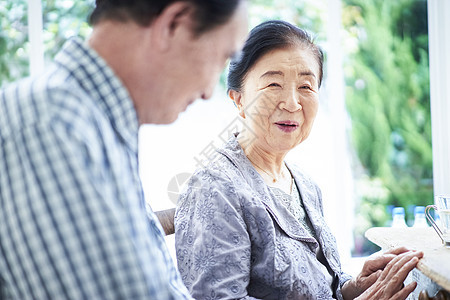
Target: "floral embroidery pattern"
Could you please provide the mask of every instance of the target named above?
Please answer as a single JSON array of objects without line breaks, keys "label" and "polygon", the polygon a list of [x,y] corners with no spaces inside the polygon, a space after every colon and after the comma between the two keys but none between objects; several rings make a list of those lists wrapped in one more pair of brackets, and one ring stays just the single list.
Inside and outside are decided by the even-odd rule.
[{"label": "floral embroidery pattern", "polygon": [[195,253],[195,271],[198,271],[203,272],[208,271],[210,267],[215,265],[217,263],[216,262],[212,253],[208,251],[203,252],[205,251],[200,250],[196,255]]},{"label": "floral embroidery pattern", "polygon": [[[291,207],[292,212],[270,191],[246,157],[236,140],[232,138],[220,152],[216,160],[205,168],[197,171],[189,182],[195,183],[195,187],[188,187],[179,199],[175,221],[177,257],[179,269],[183,280],[194,298],[199,299],[252,299],[256,298],[273,299],[331,299],[333,294],[342,299],[339,287],[350,277],[341,271],[335,239],[324,222],[320,191],[314,183],[295,168],[287,164],[293,175],[303,202],[304,209],[308,214],[316,240],[302,225],[296,217],[295,207]],[[340,282],[336,290],[332,291],[329,283],[322,274],[323,267],[316,257],[318,247],[322,249],[326,260]]]}]

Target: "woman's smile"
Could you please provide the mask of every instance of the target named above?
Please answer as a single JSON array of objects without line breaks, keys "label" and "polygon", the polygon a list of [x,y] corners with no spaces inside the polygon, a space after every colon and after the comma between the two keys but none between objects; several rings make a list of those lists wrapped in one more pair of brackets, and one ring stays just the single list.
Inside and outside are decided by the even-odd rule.
[{"label": "woman's smile", "polygon": [[299,127],[299,123],[295,121],[289,120],[284,120],[282,121],[278,121],[274,123],[280,130],[284,132],[289,133],[296,131]]}]

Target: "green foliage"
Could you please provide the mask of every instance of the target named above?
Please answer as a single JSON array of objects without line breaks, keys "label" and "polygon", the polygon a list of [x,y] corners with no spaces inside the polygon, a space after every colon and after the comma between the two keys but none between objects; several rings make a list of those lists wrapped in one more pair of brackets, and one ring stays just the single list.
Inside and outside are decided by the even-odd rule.
[{"label": "green foliage", "polygon": [[[296,25],[308,31],[315,39],[319,44],[325,41],[326,37],[326,32],[324,28],[324,21],[326,18],[326,1],[292,0],[251,0],[249,8],[249,31],[252,28],[265,21],[275,19],[284,20]],[[220,86],[226,86],[227,69],[221,74],[220,81]]]},{"label": "green foliage", "polygon": [[[427,205],[433,202],[432,178],[431,122],[430,117],[428,64],[427,13],[425,0],[370,1],[364,0],[346,0],[346,6],[344,10],[344,26],[356,45],[346,62],[346,91],[347,107],[352,119],[352,138],[362,165],[368,176],[363,182],[378,183],[386,191],[381,195],[374,194],[369,190],[361,191],[362,202],[359,207],[359,213],[364,220],[368,221],[363,227],[386,225],[389,218],[387,209],[379,213],[379,204],[407,207],[411,205]],[[365,231],[365,227],[358,230]]]},{"label": "green foliage", "polygon": [[251,3],[251,7],[249,16],[250,20],[250,29],[262,22],[271,19],[281,19],[292,23],[316,35],[317,41],[325,41],[326,36],[326,32],[324,29],[324,21],[326,18],[326,1],[288,0],[253,0]]},{"label": "green foliage", "polygon": [[85,1],[67,0],[63,1],[59,0],[47,0],[43,2],[44,43],[47,59],[51,59],[59,50],[66,40],[72,36],[77,36],[84,37],[88,36],[91,31],[91,29],[87,22],[87,18],[94,6],[95,2],[94,0]]},{"label": "green foliage", "polygon": [[13,1],[4,1],[0,2],[0,87],[5,82],[14,80],[22,77],[28,75],[28,56],[26,53],[26,48],[28,41],[26,29],[27,20],[26,7],[26,0],[17,0]]},{"label": "green foliage", "polygon": [[[29,54],[28,25],[27,4],[27,0],[1,0],[0,6],[0,87],[10,82],[29,75]],[[43,16],[43,23],[44,31],[43,36],[46,62],[51,60],[64,42],[71,36],[79,36],[86,37],[90,32],[90,28],[87,23],[86,17],[90,14],[94,4],[94,0],[83,1],[67,0],[42,0]]]}]

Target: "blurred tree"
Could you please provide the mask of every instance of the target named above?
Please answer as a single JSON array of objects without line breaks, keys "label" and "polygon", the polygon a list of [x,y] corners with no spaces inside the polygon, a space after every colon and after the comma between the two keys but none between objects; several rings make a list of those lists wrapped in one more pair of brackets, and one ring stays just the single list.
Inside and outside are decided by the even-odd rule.
[{"label": "blurred tree", "polygon": [[[295,0],[251,0],[250,3],[251,3],[249,11],[249,30],[264,21],[274,19],[284,20],[296,25],[308,31],[320,45],[326,41],[326,33],[325,26],[327,1]],[[220,80],[220,85],[224,87],[226,86],[226,78],[228,71],[224,70],[221,75]]]},{"label": "blurred tree", "polygon": [[250,19],[250,28],[254,27],[265,20],[275,19],[279,19],[287,21],[297,25],[313,34],[320,41],[325,41],[326,37],[326,32],[324,26],[324,22],[326,18],[327,9],[327,1],[289,0],[251,0],[251,7],[249,15]]},{"label": "blurred tree", "polygon": [[[27,2],[26,0],[2,0],[0,3],[0,86],[4,86],[7,83],[29,75],[29,52]],[[42,0],[43,14],[43,21],[44,31],[43,35],[45,51],[45,56],[47,61],[53,57],[67,38],[74,35],[87,36],[91,31],[86,19],[94,5],[95,0],[78,1],[74,0]]]},{"label": "blurred tree", "polygon": [[7,82],[20,78],[28,74],[28,56],[26,53],[26,45],[28,40],[27,33],[27,27],[26,0],[18,0],[14,1],[4,1],[0,2],[0,86]]},{"label": "blurred tree", "polygon": [[44,42],[47,59],[51,59],[59,50],[65,41],[72,36],[77,36],[86,37],[91,32],[91,28],[88,23],[88,17],[95,4],[95,0],[86,0],[82,1],[72,0],[44,0],[43,5]]},{"label": "blurred tree", "polygon": [[392,1],[370,0],[345,0],[343,23],[352,46],[348,55],[345,68],[347,86],[346,91],[347,107],[352,119],[352,138],[360,161],[366,173],[360,182],[361,202],[358,208],[358,220],[356,234],[360,234],[371,226],[385,226],[390,218],[389,211],[384,207],[397,206],[426,205],[433,202],[432,173],[431,128],[429,93],[427,19],[427,7],[426,0],[402,0]]}]

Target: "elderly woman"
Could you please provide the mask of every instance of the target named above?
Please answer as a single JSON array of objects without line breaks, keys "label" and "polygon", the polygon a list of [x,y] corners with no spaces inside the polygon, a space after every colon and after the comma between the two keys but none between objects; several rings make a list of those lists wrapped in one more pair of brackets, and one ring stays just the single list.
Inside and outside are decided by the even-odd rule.
[{"label": "elderly woman", "polygon": [[261,24],[252,30],[240,57],[231,62],[228,80],[229,96],[234,102],[244,123],[244,130],[233,137],[218,153],[218,158],[193,175],[186,190],[180,197],[175,219],[177,259],[182,279],[195,299],[352,299],[359,296],[364,299],[388,299],[392,294],[402,300],[414,289],[416,285],[402,286],[403,279],[416,264],[421,253],[397,249],[366,263],[360,275],[354,279],[342,272],[335,239],[324,221],[321,192],[318,186],[295,166],[284,161],[287,153],[308,137],[318,110],[319,90],[322,79],[323,54],[320,48],[314,44],[306,32],[290,24],[280,21],[270,21]]}]

